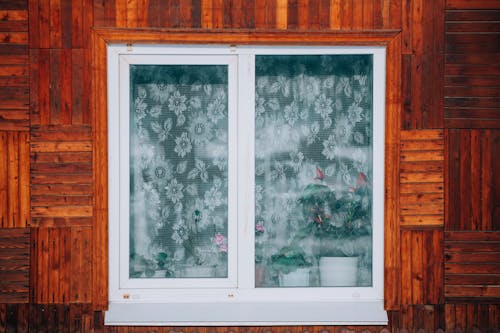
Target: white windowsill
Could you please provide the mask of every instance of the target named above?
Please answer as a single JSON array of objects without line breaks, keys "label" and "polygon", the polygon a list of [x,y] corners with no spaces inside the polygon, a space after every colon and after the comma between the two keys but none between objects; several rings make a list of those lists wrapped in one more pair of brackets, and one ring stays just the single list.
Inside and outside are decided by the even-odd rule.
[{"label": "white windowsill", "polygon": [[364,301],[348,302],[332,301],[330,302],[237,302],[215,303],[140,303],[110,302],[108,310],[105,314],[105,325],[114,325],[177,326],[212,326],[245,325],[259,326],[282,325],[387,325],[388,317],[383,305],[383,301]]}]

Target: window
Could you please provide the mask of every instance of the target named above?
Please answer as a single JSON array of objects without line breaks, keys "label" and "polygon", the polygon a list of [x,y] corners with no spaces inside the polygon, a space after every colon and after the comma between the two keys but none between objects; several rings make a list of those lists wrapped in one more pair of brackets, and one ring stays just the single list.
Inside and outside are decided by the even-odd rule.
[{"label": "window", "polygon": [[116,324],[277,324],[384,323],[387,319],[383,307],[383,245],[385,48],[378,47],[137,46],[112,45],[108,47],[109,226],[110,306],[105,322]]}]

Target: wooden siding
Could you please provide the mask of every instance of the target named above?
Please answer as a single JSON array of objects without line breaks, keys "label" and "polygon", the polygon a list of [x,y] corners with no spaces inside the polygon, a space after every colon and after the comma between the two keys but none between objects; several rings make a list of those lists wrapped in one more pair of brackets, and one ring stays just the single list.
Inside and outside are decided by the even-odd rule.
[{"label": "wooden siding", "polygon": [[500,104],[499,100],[500,90],[500,6],[498,1],[480,1],[477,7],[471,9],[472,1],[449,1],[445,17],[446,45],[445,54],[444,103],[445,125],[449,128],[500,128]]},{"label": "wooden siding", "polygon": [[497,232],[454,232],[445,232],[445,297],[450,300],[456,301],[456,299],[463,301],[467,301],[480,299],[484,302],[498,300],[500,296],[500,234]]},{"label": "wooden siding", "polygon": [[29,244],[30,231],[26,228],[4,228],[0,230],[0,301],[8,303],[27,303],[29,294],[30,247]]},{"label": "wooden siding", "polygon": [[[302,333],[438,331],[491,331],[500,327],[498,248],[500,193],[499,134],[500,0],[70,0],[0,0],[0,261],[5,264],[0,265],[0,332],[92,332],[131,332],[242,333],[283,332]],[[391,127],[385,158],[391,165],[388,174],[386,249],[386,305],[389,310],[389,327],[328,327],[152,328],[104,327],[103,316],[107,301],[106,227],[106,165],[102,158],[106,139],[105,114],[92,118],[97,101],[91,90],[106,90],[105,83],[94,80],[105,68],[92,66],[92,29],[122,28],[134,30],[156,28],[203,32],[219,31],[257,33],[287,32],[303,38],[319,33],[340,32],[350,36],[376,36],[393,29],[400,32],[397,38],[398,48],[388,55],[399,65],[392,78],[401,78],[401,88],[388,97],[391,104],[397,103],[402,112],[387,114],[392,124],[396,116],[399,124]]]}]

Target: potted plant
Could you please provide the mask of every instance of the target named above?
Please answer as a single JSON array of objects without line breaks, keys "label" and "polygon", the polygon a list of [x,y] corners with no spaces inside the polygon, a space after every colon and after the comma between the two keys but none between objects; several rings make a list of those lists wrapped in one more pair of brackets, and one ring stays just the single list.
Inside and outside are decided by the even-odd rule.
[{"label": "potted plant", "polygon": [[316,248],[316,255],[318,259],[320,282],[321,286],[357,286],[358,257],[363,246],[359,246],[359,242],[370,242],[371,228],[371,191],[365,174],[359,173],[356,185],[343,192],[336,192],[323,182],[323,179],[319,179],[319,183],[307,184],[299,201],[302,205],[306,222],[301,231],[301,237],[313,236],[319,244]]},{"label": "potted plant", "polygon": [[278,272],[280,286],[288,287],[309,286],[309,279],[311,262],[307,260],[305,252],[301,247],[295,246],[285,246],[276,254],[271,256],[271,267]]}]

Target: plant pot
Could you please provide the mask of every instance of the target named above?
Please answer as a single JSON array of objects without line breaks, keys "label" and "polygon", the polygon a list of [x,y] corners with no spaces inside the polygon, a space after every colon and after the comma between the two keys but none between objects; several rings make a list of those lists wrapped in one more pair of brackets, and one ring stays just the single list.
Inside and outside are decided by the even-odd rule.
[{"label": "plant pot", "polygon": [[201,266],[196,265],[194,266],[185,266],[183,269],[183,276],[181,277],[188,278],[214,278],[216,275],[216,271],[215,266]]},{"label": "plant pot", "polygon": [[167,271],[166,269],[162,269],[160,270],[156,270],[154,276],[152,277],[157,278],[164,278],[166,277]]},{"label": "plant pot", "polygon": [[321,257],[319,261],[320,283],[321,286],[350,286],[348,287],[357,286],[358,266],[358,257]]},{"label": "plant pot", "polygon": [[279,274],[279,285],[282,287],[296,287],[309,286],[310,268],[299,268],[292,272],[285,274],[281,272]]},{"label": "plant pot", "polygon": [[264,283],[265,270],[264,266],[260,264],[256,264],[255,267],[255,286],[258,287],[262,287]]}]

